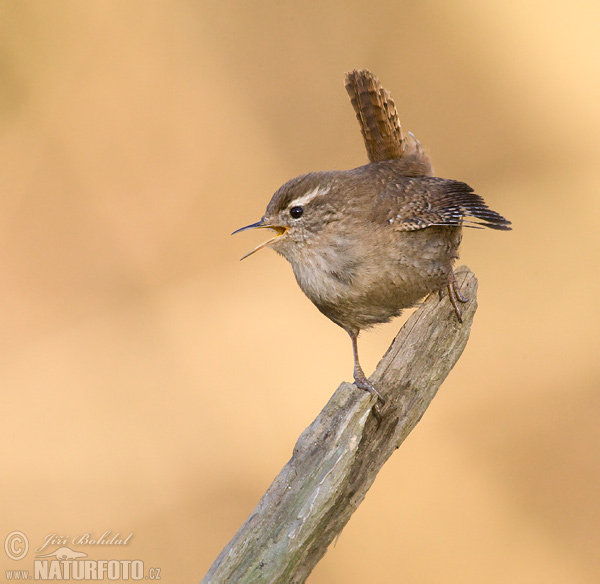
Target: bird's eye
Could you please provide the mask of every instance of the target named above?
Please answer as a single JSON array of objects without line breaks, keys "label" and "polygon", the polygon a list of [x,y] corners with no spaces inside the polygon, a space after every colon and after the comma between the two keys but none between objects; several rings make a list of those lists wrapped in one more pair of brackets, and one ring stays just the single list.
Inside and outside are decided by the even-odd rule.
[{"label": "bird's eye", "polygon": [[296,219],[300,218],[303,214],[303,207],[299,206],[295,206],[290,209],[290,214],[292,218]]}]

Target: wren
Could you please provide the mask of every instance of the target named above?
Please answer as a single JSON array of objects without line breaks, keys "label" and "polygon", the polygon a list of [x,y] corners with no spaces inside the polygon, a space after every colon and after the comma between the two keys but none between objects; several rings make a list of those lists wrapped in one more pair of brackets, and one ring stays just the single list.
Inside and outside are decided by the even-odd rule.
[{"label": "wren", "polygon": [[354,378],[356,386],[378,396],[379,402],[373,411],[380,421],[383,398],[365,375],[359,362],[357,340],[359,332],[379,323],[385,323],[429,294],[447,289],[457,317],[461,321],[460,303],[468,300],[461,296],[453,271],[453,265],[458,256],[462,227],[485,227],[509,231],[511,222],[494,211],[464,182],[433,177],[431,163],[422,146],[411,133],[404,135],[393,99],[371,72],[363,70],[346,73],[346,86],[360,126],[370,163],[352,170],[316,172],[296,177],[276,190],[261,220],[234,232],[257,228],[268,228],[276,231],[276,236],[247,253],[242,259],[265,247],[270,247],[290,262],[300,288],[322,313],[348,333],[352,342],[354,361]]}]

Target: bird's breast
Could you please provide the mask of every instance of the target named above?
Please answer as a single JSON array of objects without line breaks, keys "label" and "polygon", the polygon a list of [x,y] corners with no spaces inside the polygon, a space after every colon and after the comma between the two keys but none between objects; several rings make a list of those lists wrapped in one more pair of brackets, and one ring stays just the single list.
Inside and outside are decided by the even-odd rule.
[{"label": "bird's breast", "polygon": [[363,267],[361,258],[354,255],[347,245],[342,241],[316,247],[304,246],[294,258],[289,258],[297,281],[304,293],[316,304],[330,303],[339,301],[339,299],[349,295],[360,277]]}]

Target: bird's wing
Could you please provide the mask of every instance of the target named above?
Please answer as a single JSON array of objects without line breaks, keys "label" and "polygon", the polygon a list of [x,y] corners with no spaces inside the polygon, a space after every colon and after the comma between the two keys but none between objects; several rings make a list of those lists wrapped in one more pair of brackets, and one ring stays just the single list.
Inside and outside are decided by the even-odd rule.
[{"label": "bird's wing", "polygon": [[376,206],[376,215],[395,229],[401,231],[411,231],[433,226],[449,226],[484,227],[501,230],[511,230],[510,222],[499,214],[488,208],[482,197],[476,194],[470,186],[463,182],[431,177],[420,177],[412,178],[404,177],[388,185]]}]

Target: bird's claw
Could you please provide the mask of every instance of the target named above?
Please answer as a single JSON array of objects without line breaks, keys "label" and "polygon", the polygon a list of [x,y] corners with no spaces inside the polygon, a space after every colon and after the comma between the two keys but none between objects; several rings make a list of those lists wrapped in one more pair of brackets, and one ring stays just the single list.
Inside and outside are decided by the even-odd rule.
[{"label": "bird's claw", "polygon": [[463,323],[462,316],[462,311],[457,302],[465,303],[469,301],[469,298],[461,295],[458,283],[453,272],[452,272],[448,279],[448,283],[447,286],[450,300],[452,304],[459,322]]},{"label": "bird's claw", "polygon": [[356,387],[362,390],[367,391],[372,395],[377,396],[377,400],[372,410],[373,414],[377,421],[380,426],[382,419],[382,408],[385,404],[386,400],[366,377],[358,375],[355,375],[355,383]]}]

